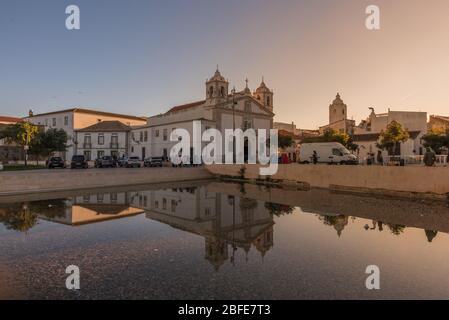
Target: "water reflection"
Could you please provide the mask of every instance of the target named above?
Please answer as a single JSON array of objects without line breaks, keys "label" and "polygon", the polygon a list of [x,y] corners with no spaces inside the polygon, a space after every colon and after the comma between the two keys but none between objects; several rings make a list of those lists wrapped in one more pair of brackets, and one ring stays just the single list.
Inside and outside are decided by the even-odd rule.
[{"label": "water reflection", "polygon": [[120,191],[104,193],[99,192],[67,197],[60,199],[29,201],[18,203],[0,203],[0,222],[9,230],[28,232],[42,220],[75,226],[122,218],[144,213],[146,218],[160,222],[178,229],[204,237],[205,249],[205,257],[217,269],[227,260],[235,263],[234,257],[236,250],[241,249],[247,254],[254,247],[263,257],[273,246],[275,218],[293,214],[296,207],[299,213],[315,215],[323,224],[334,229],[338,238],[342,237],[351,220],[360,218],[370,220],[363,228],[368,232],[387,231],[399,237],[409,226],[422,229],[428,242],[432,242],[440,232],[449,232],[448,208],[440,203],[432,203],[399,199],[380,199],[347,194],[335,193],[323,190],[298,191],[264,187],[255,185],[214,182],[203,185],[165,188],[161,190]]}]

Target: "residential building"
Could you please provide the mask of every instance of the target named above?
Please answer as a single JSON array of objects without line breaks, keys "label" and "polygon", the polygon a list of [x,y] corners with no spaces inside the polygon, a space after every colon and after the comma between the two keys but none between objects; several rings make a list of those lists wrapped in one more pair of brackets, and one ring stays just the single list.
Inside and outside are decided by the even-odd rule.
[{"label": "residential building", "polygon": [[75,130],[86,128],[102,121],[119,121],[128,126],[133,126],[144,125],[146,122],[146,118],[128,115],[99,111],[81,108],[72,108],[63,110],[45,113],[37,114],[30,110],[28,117],[24,118],[25,120],[37,125],[42,125],[47,129],[51,128],[62,129],[66,131],[69,137],[68,142],[68,150],[60,155],[69,160],[75,153],[76,146],[78,142],[75,138]]},{"label": "residential building", "polygon": [[74,150],[75,154],[83,154],[88,160],[92,160],[106,156],[111,156],[117,158],[128,154],[131,128],[130,126],[126,125],[119,121],[102,121],[85,128],[75,130],[74,142],[75,140],[75,148]]},{"label": "residential building", "polygon": [[[385,130],[392,121],[395,121],[401,124],[403,128],[409,132],[410,139],[400,144],[400,150],[397,150],[400,155],[405,155],[409,156],[414,155],[422,155],[424,151],[421,139],[427,132],[427,112],[399,111],[392,111],[389,109],[387,113],[377,114],[375,113],[374,108],[371,108],[371,113],[367,119],[362,121],[358,126],[354,128],[354,133],[353,137],[354,141],[359,147],[359,156],[365,158],[372,153],[377,154],[378,150],[379,150],[376,145],[379,139],[380,133]],[[384,156],[386,156],[387,152],[383,151]]]},{"label": "residential building", "polygon": [[443,131],[443,132],[449,129],[449,117],[445,116],[434,115],[430,115],[429,119],[428,128],[429,130],[436,131]]}]

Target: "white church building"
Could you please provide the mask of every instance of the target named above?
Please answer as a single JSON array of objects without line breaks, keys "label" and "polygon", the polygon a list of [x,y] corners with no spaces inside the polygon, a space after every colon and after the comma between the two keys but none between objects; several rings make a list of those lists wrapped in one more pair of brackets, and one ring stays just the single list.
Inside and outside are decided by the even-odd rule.
[{"label": "white church building", "polygon": [[178,141],[170,141],[170,133],[176,129],[184,129],[188,131],[192,140],[193,134],[193,122],[198,121],[201,125],[201,133],[210,128],[218,129],[224,135],[224,129],[268,129],[273,128],[273,91],[268,88],[262,79],[260,86],[253,92],[249,89],[247,80],[244,90],[237,92],[233,90],[229,91],[229,83],[217,69],[215,73],[205,84],[205,99],[188,103],[170,108],[167,112],[148,118],[147,124],[133,128],[131,135],[130,152],[132,156],[137,156],[142,159],[151,156],[161,156],[168,158],[170,154],[170,150]]}]

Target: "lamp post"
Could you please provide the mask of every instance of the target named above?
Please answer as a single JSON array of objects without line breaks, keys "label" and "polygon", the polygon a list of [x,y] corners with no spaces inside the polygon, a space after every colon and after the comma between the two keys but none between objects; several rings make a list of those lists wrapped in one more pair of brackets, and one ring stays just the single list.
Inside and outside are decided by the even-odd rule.
[{"label": "lamp post", "polygon": [[[233,131],[233,135],[235,131],[235,95],[236,91],[234,86],[232,90],[231,89],[232,97],[232,115],[233,125],[232,127]],[[234,135],[232,142],[233,140],[233,163],[237,162],[236,161],[236,156],[235,151],[236,153],[235,146],[235,137]]]}]

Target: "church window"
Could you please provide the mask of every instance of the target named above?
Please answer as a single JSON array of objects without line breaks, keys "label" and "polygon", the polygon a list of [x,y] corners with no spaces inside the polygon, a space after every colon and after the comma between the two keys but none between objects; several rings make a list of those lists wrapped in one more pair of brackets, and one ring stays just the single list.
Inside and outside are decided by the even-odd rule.
[{"label": "church window", "polygon": [[225,92],[223,85],[220,89],[220,93],[221,97],[224,97],[225,95],[224,90]]},{"label": "church window", "polygon": [[267,97],[267,105],[270,106],[270,97]]},{"label": "church window", "polygon": [[209,97],[213,97],[213,93],[214,89],[213,86],[210,86],[209,91]]},{"label": "church window", "polygon": [[260,100],[261,99],[259,94],[257,97],[257,100]]}]

